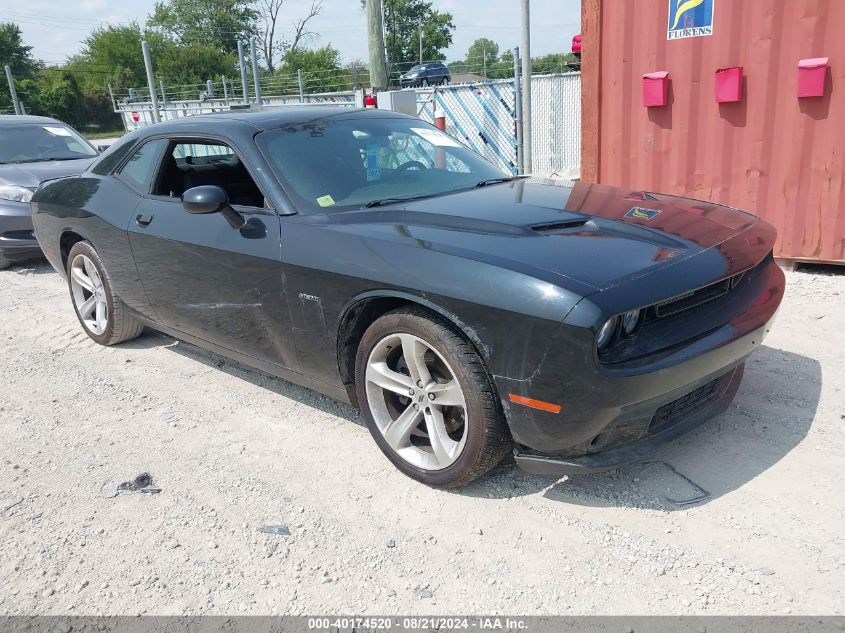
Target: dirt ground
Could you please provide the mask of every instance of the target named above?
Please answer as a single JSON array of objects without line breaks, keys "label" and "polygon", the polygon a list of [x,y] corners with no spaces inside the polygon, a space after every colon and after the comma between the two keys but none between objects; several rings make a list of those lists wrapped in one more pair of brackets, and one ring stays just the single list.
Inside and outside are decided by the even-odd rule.
[{"label": "dirt ground", "polygon": [[[787,297],[769,339],[750,359],[737,401],[727,413],[656,456],[656,462],[603,474],[557,481],[523,475],[509,458],[490,475],[456,492],[433,491],[400,475],[379,452],[354,409],[150,331],[136,341],[107,350],[87,340],[74,316],[63,280],[44,264],[29,264],[0,274],[0,614],[284,614],[288,613],[475,614],[842,614],[845,603],[845,390],[845,272],[789,272]],[[103,496],[103,490],[147,471],[162,493]],[[710,498],[689,506],[673,504],[700,494],[682,475],[710,493]],[[286,524],[289,537],[259,533],[258,526]]]}]

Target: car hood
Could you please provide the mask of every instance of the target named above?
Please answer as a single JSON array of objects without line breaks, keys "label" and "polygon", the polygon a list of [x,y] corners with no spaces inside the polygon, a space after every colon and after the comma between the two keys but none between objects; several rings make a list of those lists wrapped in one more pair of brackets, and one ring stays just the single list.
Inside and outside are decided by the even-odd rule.
[{"label": "car hood", "polygon": [[[725,250],[724,243],[758,223],[754,216],[725,206],[677,197],[589,184],[564,185],[555,181],[529,179],[387,207],[333,214],[331,218],[345,230],[381,237],[414,239],[419,246],[480,261],[486,261],[531,274],[540,271],[563,277],[596,290],[602,290],[677,264],[711,249]],[[727,274],[732,253],[722,253]],[[748,259],[737,252],[737,260]]]},{"label": "car hood", "polygon": [[84,159],[12,164],[0,165],[0,184],[16,185],[31,188],[37,188],[44,181],[68,176],[81,174],[91,163],[95,157]]}]

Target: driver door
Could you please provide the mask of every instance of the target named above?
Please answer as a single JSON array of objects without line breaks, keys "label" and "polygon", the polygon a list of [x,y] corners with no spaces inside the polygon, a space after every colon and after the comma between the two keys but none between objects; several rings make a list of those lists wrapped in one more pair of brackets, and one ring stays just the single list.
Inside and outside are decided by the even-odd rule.
[{"label": "driver door", "polygon": [[[219,346],[296,371],[298,363],[293,345],[281,260],[280,218],[268,205],[245,164],[231,146],[220,140],[204,138],[171,138],[149,193],[141,199],[129,227],[130,242],[136,265],[150,304],[161,324]],[[191,215],[182,208],[181,197],[185,190],[199,185],[218,185],[227,191],[231,205],[247,222],[239,229],[233,228],[222,214]]]}]

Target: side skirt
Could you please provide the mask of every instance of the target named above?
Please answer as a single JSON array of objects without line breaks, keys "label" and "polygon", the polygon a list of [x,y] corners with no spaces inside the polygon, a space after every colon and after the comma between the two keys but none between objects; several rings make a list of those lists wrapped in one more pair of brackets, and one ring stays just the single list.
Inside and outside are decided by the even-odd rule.
[{"label": "side skirt", "polygon": [[340,402],[351,404],[347,391],[344,387],[337,387],[320,382],[276,364],[261,360],[212,343],[156,322],[133,312],[133,316],[145,325],[145,326],[196,346],[270,375],[318,392]]}]

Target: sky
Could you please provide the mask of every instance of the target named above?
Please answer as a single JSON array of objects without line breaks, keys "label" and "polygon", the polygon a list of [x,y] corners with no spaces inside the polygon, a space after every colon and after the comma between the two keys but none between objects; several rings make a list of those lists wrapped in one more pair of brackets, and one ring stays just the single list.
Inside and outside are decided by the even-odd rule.
[{"label": "sky", "polygon": [[[33,47],[34,58],[50,63],[60,63],[79,50],[81,41],[99,24],[120,24],[135,20],[142,23],[155,5],[155,0],[30,0],[23,2],[0,0],[0,21],[13,21],[21,27],[25,43]],[[435,9],[452,13],[456,27],[452,45],[447,52],[447,60],[462,59],[473,41],[481,37],[486,37],[498,43],[502,51],[520,44],[520,0],[432,0]],[[310,44],[321,46],[330,43],[339,50],[344,61],[368,59],[364,12],[358,0],[323,0],[323,12],[308,25],[319,34]],[[531,0],[532,56],[569,51],[572,36],[580,31],[580,0]],[[286,0],[282,13],[288,24],[307,13],[311,0]]]}]

